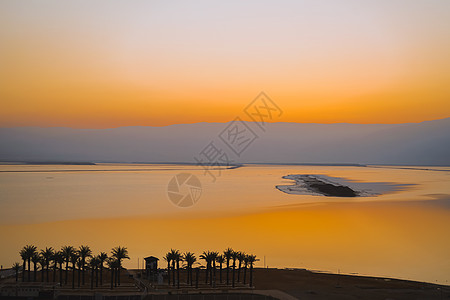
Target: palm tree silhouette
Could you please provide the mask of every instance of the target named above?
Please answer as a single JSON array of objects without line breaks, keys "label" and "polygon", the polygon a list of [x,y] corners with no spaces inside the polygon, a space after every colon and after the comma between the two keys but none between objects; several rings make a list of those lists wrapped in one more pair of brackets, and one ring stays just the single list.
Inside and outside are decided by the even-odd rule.
[{"label": "palm tree silhouette", "polygon": [[225,261],[225,259],[223,255],[218,255],[216,259],[216,261],[219,265],[219,280],[221,284],[222,282],[222,266]]},{"label": "palm tree silhouette", "polygon": [[52,282],[56,282],[56,276],[58,264],[57,260],[57,256],[60,255],[59,251],[55,251],[51,258],[51,260],[53,263],[52,267],[53,269],[53,275]]},{"label": "palm tree silhouette", "polygon": [[172,259],[172,257],[171,252],[168,252],[164,257],[164,259],[167,263],[168,280],[168,282],[169,287],[171,283],[170,270],[170,266]]},{"label": "palm tree silhouette", "polygon": [[37,265],[40,261],[40,258],[38,254],[37,253],[31,258],[33,265],[33,281],[36,282],[37,278]]},{"label": "palm tree silhouette", "polygon": [[115,276],[115,270],[118,264],[117,260],[115,258],[111,257],[110,257],[106,259],[106,263],[109,269],[110,269],[111,276],[110,287],[112,291],[114,283],[116,277]]},{"label": "palm tree silhouette", "polygon": [[98,255],[100,271],[100,285],[104,284],[103,283],[103,271],[104,263],[108,257],[106,253],[104,252],[100,252],[100,254]]},{"label": "palm tree silhouette", "polygon": [[205,266],[206,264],[205,271],[205,284],[209,283],[208,282],[208,278],[210,269],[211,259],[211,252],[209,251],[204,251],[200,257],[198,258],[205,260]]},{"label": "palm tree silhouette", "polygon": [[236,261],[238,256],[238,252],[233,251],[232,256],[232,287],[235,287],[235,275]]},{"label": "palm tree silhouette", "polygon": [[[77,286],[80,287],[81,283],[81,271],[83,267],[83,263],[80,258],[79,258],[76,263],[77,271],[76,269],[77,279]],[[75,275],[75,271],[74,269],[74,273]]]},{"label": "palm tree silhouette", "polygon": [[25,247],[21,250],[20,250],[19,254],[20,254],[22,261],[23,259],[22,276],[22,282],[26,281],[25,280],[26,267],[27,255],[25,248]]},{"label": "palm tree silhouette", "polygon": [[244,252],[239,251],[237,254],[237,258],[239,263],[238,264],[237,283],[238,282],[240,282],[240,273],[242,265],[243,262],[246,255]]},{"label": "palm tree silhouette", "polygon": [[249,262],[249,255],[245,255],[244,258],[244,267],[243,280],[244,286],[246,283],[246,273]]},{"label": "palm tree silhouette", "polygon": [[92,256],[92,252],[89,246],[81,245],[83,246],[80,246],[78,251],[81,259],[82,265],[82,271],[81,269],[82,275],[82,285],[86,284],[85,283],[85,275],[86,259],[87,257],[91,257]]},{"label": "palm tree silhouette", "polygon": [[66,263],[65,270],[65,284],[67,284],[68,276],[68,272],[69,264],[72,253],[74,253],[75,250],[73,246],[63,246],[61,249],[62,254],[64,259]]},{"label": "palm tree silhouette", "polygon": [[20,268],[20,264],[17,262],[13,264],[12,268],[15,272],[15,281],[18,282],[18,277]]},{"label": "palm tree silhouette", "polygon": [[59,276],[60,286],[64,285],[63,284],[63,269],[64,257],[62,251],[56,251],[54,259],[55,259],[55,263],[59,264]]},{"label": "palm tree silhouette", "polygon": [[[170,252],[170,257],[172,264],[172,283],[174,287],[175,285],[175,276],[176,264],[178,260],[181,255],[179,251],[174,249],[171,249]],[[178,271],[178,275],[179,277],[179,273]]]},{"label": "palm tree silhouette", "polygon": [[70,261],[72,264],[72,289],[76,288],[75,287],[75,277],[76,265],[79,258],[79,254],[75,251],[71,253],[70,257]]},{"label": "palm tree silhouette", "polygon": [[130,257],[128,255],[128,251],[126,247],[121,247],[119,246],[112,249],[112,256],[116,259],[118,264],[117,268],[117,272],[118,284],[120,287],[120,271],[123,258],[124,259],[130,259]]},{"label": "palm tree silhouette", "polygon": [[219,255],[219,253],[214,251],[210,253],[210,258],[212,266],[211,266],[212,268],[210,272],[210,284],[215,286],[216,278],[216,260]]},{"label": "palm tree silhouette", "polygon": [[253,267],[255,262],[258,261],[255,255],[249,255],[247,256],[248,260],[248,263],[250,267],[250,275],[249,284],[251,288],[253,285]]},{"label": "palm tree silhouette", "polygon": [[96,257],[92,257],[89,262],[89,266],[91,270],[90,287],[92,290],[94,286],[94,275],[99,263],[98,258]]},{"label": "palm tree silhouette", "polygon": [[40,254],[44,260],[46,277],[46,282],[49,282],[49,269],[50,261],[53,255],[54,255],[54,251],[52,247],[46,247],[46,249],[45,250],[41,250]]},{"label": "palm tree silhouette", "polygon": [[193,283],[192,276],[192,267],[194,263],[195,263],[197,259],[193,252],[186,252],[183,254],[183,258],[186,263],[187,275],[187,283],[188,285],[190,282],[191,287]]},{"label": "palm tree silhouette", "polygon": [[33,245],[26,245],[24,248],[26,255],[26,257],[28,265],[28,281],[30,281],[31,269],[31,259],[37,252],[37,247]]},{"label": "palm tree silhouette", "polygon": [[229,285],[229,277],[230,261],[234,252],[232,248],[227,248],[223,253],[223,255],[226,260],[227,269],[226,278],[226,284]]},{"label": "palm tree silhouette", "polygon": [[44,282],[45,268],[45,262],[44,258],[40,255],[38,255],[38,262],[40,266],[41,272],[41,282]]},{"label": "palm tree silhouette", "polygon": [[177,273],[177,287],[179,290],[180,284],[180,261],[182,261],[182,257],[181,253],[177,250],[176,251],[174,254],[174,260],[176,261]]}]

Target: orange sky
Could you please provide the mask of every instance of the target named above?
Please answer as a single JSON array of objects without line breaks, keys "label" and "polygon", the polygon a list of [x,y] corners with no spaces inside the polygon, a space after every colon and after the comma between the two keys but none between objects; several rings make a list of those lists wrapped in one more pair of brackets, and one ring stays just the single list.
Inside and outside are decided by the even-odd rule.
[{"label": "orange sky", "polygon": [[242,109],[261,91],[266,91],[285,113],[275,121],[298,122],[403,123],[450,117],[450,1],[368,1],[363,4],[357,0],[316,2],[234,1],[223,3],[207,1],[177,2],[118,1],[114,2],[51,1],[23,3],[11,0],[0,3],[0,126],[63,126],[83,128],[101,128],[138,125],[160,126],[181,123],[228,121],[239,115],[243,117]]}]

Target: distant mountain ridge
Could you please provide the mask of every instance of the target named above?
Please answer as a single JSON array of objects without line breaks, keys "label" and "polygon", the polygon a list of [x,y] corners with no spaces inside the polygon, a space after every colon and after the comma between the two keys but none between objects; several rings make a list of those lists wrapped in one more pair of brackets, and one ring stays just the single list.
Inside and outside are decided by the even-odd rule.
[{"label": "distant mountain ridge", "polygon": [[238,157],[218,136],[230,123],[206,123],[180,124],[162,127],[147,127],[143,126],[102,129],[43,128],[33,127],[0,128],[0,161],[37,161],[106,162],[195,162],[201,151],[212,141],[234,162],[239,163],[346,163],[379,164],[432,165],[450,165],[450,118],[418,123],[392,124],[350,124],[344,123],[332,124],[278,123],[266,124],[265,132],[253,122],[244,122],[258,136]]}]

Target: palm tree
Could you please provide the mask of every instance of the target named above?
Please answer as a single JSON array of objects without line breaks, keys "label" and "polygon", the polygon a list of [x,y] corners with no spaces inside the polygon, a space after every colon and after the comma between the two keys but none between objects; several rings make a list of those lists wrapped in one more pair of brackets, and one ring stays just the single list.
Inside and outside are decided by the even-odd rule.
[{"label": "palm tree", "polygon": [[240,282],[240,273],[242,265],[243,262],[246,255],[244,252],[239,251],[237,254],[237,258],[239,263],[238,264],[237,283],[238,282]]},{"label": "palm tree", "polygon": [[111,257],[106,260],[107,265],[109,268],[111,272],[111,289],[113,289],[113,286],[116,278],[117,278],[115,274],[115,269],[117,269],[118,265],[118,260],[113,257]]},{"label": "palm tree", "polygon": [[172,264],[173,268],[173,286],[175,286],[175,267],[176,265],[177,275],[177,288],[179,288],[180,280],[180,266],[179,264],[182,259],[182,256],[179,250],[171,249],[170,253],[171,253]]},{"label": "palm tree", "polygon": [[46,247],[46,249],[41,251],[40,253],[44,261],[46,272],[46,282],[49,282],[49,268],[50,262],[54,253],[54,251],[52,247]]},{"label": "palm tree", "polygon": [[108,257],[106,253],[104,252],[100,252],[100,254],[98,256],[100,271],[100,285],[104,284],[103,283],[103,271],[104,263],[107,259]]},{"label": "palm tree", "polygon": [[76,263],[77,268],[77,272],[75,273],[77,273],[78,287],[80,287],[81,283],[81,271],[83,267],[83,263],[81,259],[78,259]]},{"label": "palm tree", "polygon": [[56,275],[58,267],[58,259],[61,255],[60,251],[55,251],[51,259],[53,263],[53,282],[56,282]]},{"label": "palm tree", "polygon": [[229,275],[230,261],[234,252],[235,251],[231,248],[227,248],[223,253],[224,258],[226,259],[227,271],[226,280],[226,284],[229,285]]},{"label": "palm tree", "polygon": [[232,257],[232,286],[234,289],[235,285],[235,275],[236,261],[238,256],[238,252],[234,251],[233,250]]},{"label": "palm tree", "polygon": [[13,264],[12,268],[15,272],[15,279],[16,283],[18,281],[18,277],[20,269],[20,264],[17,262]]},{"label": "palm tree", "polygon": [[250,275],[249,284],[251,288],[253,285],[253,268],[254,264],[257,260],[256,256],[254,255],[249,255],[247,256],[248,260],[248,263],[250,267]]},{"label": "palm tree", "polygon": [[86,259],[87,257],[91,257],[92,253],[92,252],[89,246],[85,246],[83,245],[81,246],[80,246],[78,251],[82,262],[82,285],[86,284],[85,283],[85,275]]},{"label": "palm tree", "polygon": [[34,269],[33,276],[33,281],[36,282],[37,278],[37,265],[40,261],[40,258],[38,254],[36,253],[31,259],[31,260],[33,264],[33,271]]},{"label": "palm tree", "polygon": [[211,279],[210,280],[210,284],[212,285],[214,284],[215,286],[216,278],[216,260],[219,255],[219,253],[217,252],[211,252],[210,255],[211,255],[210,260],[211,258],[212,268],[212,272],[210,272]]},{"label": "palm tree", "polygon": [[244,267],[243,280],[244,286],[246,283],[246,273],[249,262],[249,255],[245,255],[244,258]]},{"label": "palm tree", "polygon": [[[171,249],[169,253],[170,253],[170,257],[172,264],[172,283],[174,287],[175,285],[175,276],[176,264],[179,263],[179,259],[181,258],[181,254],[180,254],[179,250]],[[179,278],[179,271],[178,273],[178,280]]]},{"label": "palm tree", "polygon": [[205,264],[206,266],[205,271],[206,269],[205,278],[205,284],[209,283],[208,282],[208,279],[210,267],[211,259],[211,252],[209,251],[205,251],[201,254],[199,258],[205,260]]},{"label": "palm tree", "polygon": [[225,261],[225,257],[222,255],[218,255],[216,259],[216,261],[219,265],[219,278],[221,284],[222,282],[222,266]]},{"label": "palm tree", "polygon": [[193,285],[192,274],[192,267],[194,263],[195,263],[197,259],[193,252],[186,252],[183,254],[183,258],[186,263],[187,273],[187,284]]},{"label": "palm tree", "polygon": [[75,250],[73,246],[63,246],[61,249],[62,254],[64,259],[66,263],[65,272],[65,284],[67,284],[68,276],[68,272],[69,264],[72,253],[74,253]]},{"label": "palm tree", "polygon": [[25,251],[28,264],[28,281],[30,281],[31,269],[31,259],[37,251],[37,247],[33,245],[26,245],[24,248]]},{"label": "palm tree", "polygon": [[70,257],[70,261],[72,264],[72,289],[74,289],[75,285],[75,277],[76,265],[79,258],[79,254],[75,251],[71,253]]},{"label": "palm tree", "polygon": [[25,247],[19,252],[22,260],[23,260],[22,275],[22,282],[26,281],[25,280],[26,264],[27,258],[27,254],[25,248]]},{"label": "palm tree", "polygon": [[124,259],[130,259],[130,257],[128,255],[128,251],[126,247],[121,247],[119,246],[112,249],[112,256],[117,260],[118,264],[117,270],[118,282],[119,287],[120,285],[120,271],[123,258]]},{"label": "palm tree", "polygon": [[59,272],[60,286],[64,285],[63,284],[63,269],[64,257],[62,251],[57,251],[55,255],[55,264],[58,263],[59,265]]},{"label": "palm tree", "polygon": [[98,258],[96,257],[92,257],[89,262],[89,266],[91,270],[91,277],[90,279],[91,284],[90,286],[92,290],[94,286],[94,273],[96,270],[98,266]]},{"label": "palm tree", "polygon": [[168,280],[168,282],[169,287],[171,283],[170,270],[170,266],[172,259],[172,257],[171,252],[168,252],[164,257],[164,259],[167,263]]},{"label": "palm tree", "polygon": [[38,256],[39,260],[39,262],[38,260],[41,270],[41,282],[44,282],[44,278],[45,266],[46,266],[44,258],[40,255]]}]

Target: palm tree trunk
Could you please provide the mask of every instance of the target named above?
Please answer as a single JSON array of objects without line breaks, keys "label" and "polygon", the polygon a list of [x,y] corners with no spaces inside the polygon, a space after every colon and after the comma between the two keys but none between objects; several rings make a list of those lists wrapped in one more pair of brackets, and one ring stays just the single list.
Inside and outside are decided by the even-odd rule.
[{"label": "palm tree trunk", "polygon": [[212,284],[213,282],[215,286],[216,282],[216,264],[214,260],[213,262],[213,267],[212,272],[213,270],[213,275],[211,280]]},{"label": "palm tree trunk", "polygon": [[60,273],[59,271],[60,275],[59,273],[60,281],[60,286],[64,285],[63,284],[63,267],[61,263],[60,266]]},{"label": "palm tree trunk", "polygon": [[115,273],[114,283],[115,287],[117,287],[118,275],[119,275],[118,271],[119,273],[119,268],[115,268],[114,275]]},{"label": "palm tree trunk", "polygon": [[172,283],[174,287],[175,285],[175,261],[172,261],[172,281],[173,281]]},{"label": "palm tree trunk", "polygon": [[57,265],[57,263],[55,262],[53,270],[53,280],[51,281],[55,282],[56,280]]},{"label": "palm tree trunk", "polygon": [[186,284],[189,285],[190,273],[190,265],[188,264],[186,269],[187,275],[187,277]]},{"label": "palm tree trunk", "polygon": [[95,275],[96,287],[98,287],[98,282],[99,276],[98,275],[99,271],[97,266],[95,270]]},{"label": "palm tree trunk", "polygon": [[84,287],[85,283],[85,266],[86,268],[85,263],[85,258],[82,258],[82,267],[79,269],[82,269],[82,284]]},{"label": "palm tree trunk", "polygon": [[171,282],[170,269],[170,261],[168,261],[167,271],[168,273],[168,284],[170,287]]},{"label": "palm tree trunk", "polygon": [[244,268],[243,277],[243,282],[245,286],[246,283],[246,275],[247,267],[245,264]]},{"label": "palm tree trunk", "polygon": [[17,268],[16,270],[15,277],[15,281],[18,282],[18,276],[19,272]]},{"label": "palm tree trunk", "polygon": [[120,274],[121,264],[119,261],[118,272],[118,284],[120,287]]},{"label": "palm tree trunk", "polygon": [[232,269],[233,267],[232,272],[232,286],[234,289],[235,285],[235,262],[233,262]]},{"label": "palm tree trunk", "polygon": [[180,273],[179,260],[177,260],[177,286],[178,290],[180,286]]},{"label": "palm tree trunk", "polygon": [[[93,289],[94,281],[94,269],[92,266],[91,273],[90,284],[90,288]],[[84,271],[83,274],[84,276]]]},{"label": "palm tree trunk", "polygon": [[100,285],[102,285],[103,281],[103,275],[102,277],[103,271],[103,262],[101,262],[100,269]]},{"label": "palm tree trunk", "polygon": [[78,286],[79,287],[80,287],[81,281],[81,268],[82,267],[78,268],[77,272],[78,280],[77,282]]},{"label": "palm tree trunk", "polygon": [[229,285],[229,259],[227,259],[227,267],[226,280],[226,284]]},{"label": "palm tree trunk", "polygon": [[46,282],[49,282],[49,264],[47,264],[46,267]]},{"label": "palm tree trunk", "polygon": [[221,284],[222,282],[222,263],[220,263],[219,278]]},{"label": "palm tree trunk", "polygon": [[23,260],[23,264],[22,275],[22,282],[26,281],[25,280],[26,266],[26,260]]},{"label": "palm tree trunk", "polygon": [[110,271],[111,275],[111,281],[110,283],[111,287],[110,285],[111,290],[113,289],[114,277],[114,270],[115,269],[111,268],[111,273]]},{"label": "palm tree trunk", "polygon": [[196,289],[198,289],[199,277],[199,270],[201,269],[197,268],[196,269]]},{"label": "palm tree trunk", "polygon": [[66,261],[65,276],[65,281],[64,279],[65,283],[66,284],[67,284],[68,278],[68,269],[69,261]]},{"label": "palm tree trunk", "polygon": [[34,263],[33,279],[34,282],[36,282],[37,278],[37,263]]},{"label": "palm tree trunk", "polygon": [[250,275],[249,284],[251,288],[253,285],[253,265],[250,265]]},{"label": "palm tree trunk", "polygon": [[237,278],[237,282],[240,282],[240,277],[241,265],[241,261],[239,261],[238,267]]},{"label": "palm tree trunk", "polygon": [[209,270],[209,264],[208,262],[205,270],[205,284],[209,283],[208,282]]},{"label": "palm tree trunk", "polygon": [[75,287],[75,275],[76,267],[74,262],[73,264],[72,279],[72,289],[76,288]]},{"label": "palm tree trunk", "polygon": [[30,281],[31,269],[31,258],[28,258],[28,282]]}]

